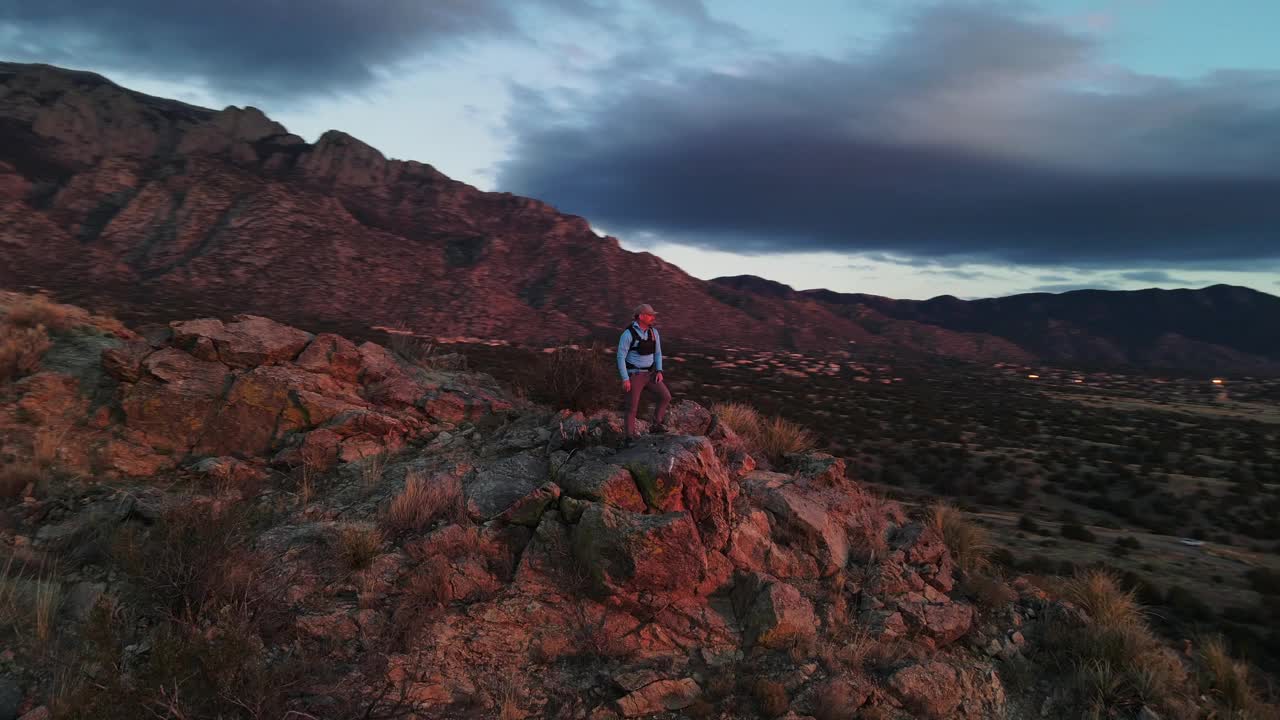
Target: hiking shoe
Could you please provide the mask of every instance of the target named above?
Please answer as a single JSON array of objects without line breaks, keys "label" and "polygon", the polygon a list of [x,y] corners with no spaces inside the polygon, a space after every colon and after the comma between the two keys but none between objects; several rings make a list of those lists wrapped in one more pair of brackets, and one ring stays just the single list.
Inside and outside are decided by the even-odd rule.
[{"label": "hiking shoe", "polygon": [[661,424],[654,424],[650,429],[650,434],[663,434],[667,432],[667,430],[665,426]]},{"label": "hiking shoe", "polygon": [[626,449],[631,448],[635,446],[635,440],[631,437],[625,437],[620,444],[620,449]]}]

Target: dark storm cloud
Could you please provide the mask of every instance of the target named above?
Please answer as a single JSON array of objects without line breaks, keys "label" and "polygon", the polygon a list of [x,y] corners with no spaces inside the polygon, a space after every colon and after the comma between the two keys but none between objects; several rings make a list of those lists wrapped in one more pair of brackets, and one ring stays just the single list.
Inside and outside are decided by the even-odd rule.
[{"label": "dark storm cloud", "polygon": [[517,32],[507,6],[497,0],[314,0],[304,3],[221,0],[214,2],[175,2],[171,0],[121,0],[107,4],[82,0],[19,0],[0,5],[0,25],[16,32],[20,54],[64,64],[116,70],[172,79],[201,78],[215,88],[253,95],[299,95],[320,91],[357,88],[372,82],[378,68],[463,37]]},{"label": "dark storm cloud", "polygon": [[1221,72],[1194,82],[1134,75],[1100,65],[1092,40],[1031,18],[971,5],[920,10],[876,53],[843,59],[775,58],[732,73],[689,71],[678,82],[620,81],[598,94],[571,98],[555,112],[538,92],[520,94],[508,121],[515,145],[498,179],[502,189],[539,197],[621,234],[648,232],[671,241],[745,253],[811,250],[887,253],[955,262],[993,261],[1103,267],[1157,260],[1169,266],[1210,261],[1225,268],[1280,254],[1280,72]]},{"label": "dark storm cloud", "polygon": [[[486,38],[528,38],[515,10],[533,8],[608,26],[621,0],[534,0],[518,5],[512,0],[310,0],[306,2],[227,0],[188,2],[184,0],[119,0],[109,3],[86,0],[13,0],[0,3],[0,37],[10,41],[2,59],[44,62],[102,72],[123,72],[178,81],[203,81],[215,89],[254,99],[290,97],[361,89],[378,79],[379,72],[465,41]],[[646,0],[673,20],[711,34],[729,33],[734,27],[711,19],[700,0]]]}]

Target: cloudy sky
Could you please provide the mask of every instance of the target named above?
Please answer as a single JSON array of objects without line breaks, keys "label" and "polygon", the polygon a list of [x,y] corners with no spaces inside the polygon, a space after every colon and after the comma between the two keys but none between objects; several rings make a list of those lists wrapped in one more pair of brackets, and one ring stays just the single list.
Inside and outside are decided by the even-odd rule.
[{"label": "cloudy sky", "polygon": [[225,0],[214,2],[159,0],[8,0],[0,3],[0,59],[43,62],[99,72],[125,86],[210,107],[255,105],[309,141],[330,128],[342,129],[396,158],[420,160],[479,188],[529,195],[581,216],[628,248],[652,251],[700,278],[749,273],[794,285],[920,299],[942,294],[977,297],[1081,288],[1199,287],[1225,281],[1280,295],[1280,42],[1280,2],[1271,0],[1038,0],[1008,1],[828,0]]}]

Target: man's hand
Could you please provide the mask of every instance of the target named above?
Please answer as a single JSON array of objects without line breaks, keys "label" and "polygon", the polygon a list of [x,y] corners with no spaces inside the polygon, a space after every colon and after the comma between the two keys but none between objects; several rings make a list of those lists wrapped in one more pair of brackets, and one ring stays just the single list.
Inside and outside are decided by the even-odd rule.
[{"label": "man's hand", "polygon": [[658,383],[662,383],[663,381],[663,374],[660,370],[655,374],[655,378]]},{"label": "man's hand", "polygon": [[628,379],[623,381],[623,388],[624,392],[629,393],[631,389],[631,383],[630,379]]}]

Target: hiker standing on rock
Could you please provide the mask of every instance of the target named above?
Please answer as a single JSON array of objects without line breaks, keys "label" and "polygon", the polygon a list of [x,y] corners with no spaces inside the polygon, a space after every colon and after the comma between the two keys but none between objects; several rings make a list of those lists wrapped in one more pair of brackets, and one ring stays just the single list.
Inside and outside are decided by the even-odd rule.
[{"label": "hiker standing on rock", "polygon": [[659,395],[659,401],[654,416],[653,433],[662,433],[666,431],[662,423],[672,396],[663,381],[661,345],[659,335],[654,325],[657,314],[650,304],[641,304],[633,310],[634,320],[621,334],[617,350],[617,365],[623,381],[623,389],[626,394],[628,411],[625,423],[625,446],[631,446],[635,432],[635,424],[641,393],[647,386]]}]

